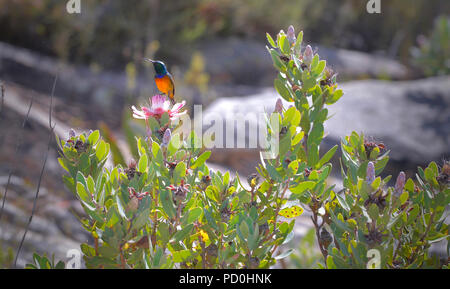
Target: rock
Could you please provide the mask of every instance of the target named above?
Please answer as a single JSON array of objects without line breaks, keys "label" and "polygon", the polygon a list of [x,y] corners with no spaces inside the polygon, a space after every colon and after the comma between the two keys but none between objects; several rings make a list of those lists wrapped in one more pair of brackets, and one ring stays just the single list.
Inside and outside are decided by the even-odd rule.
[{"label": "rock", "polygon": [[338,78],[340,81],[353,79],[370,78],[396,80],[403,80],[408,78],[408,69],[402,64],[393,59],[388,58],[380,55],[367,54],[362,52],[343,49],[336,49],[319,46],[317,50],[322,60],[324,58],[334,71],[338,72]]},{"label": "rock", "polygon": [[[55,77],[58,76],[57,83],[55,89],[55,97],[62,99],[66,106],[77,106],[81,107],[82,119],[86,118],[105,121],[111,124],[118,125],[121,121],[110,111],[120,111],[123,107],[125,103],[125,96],[131,94],[127,89],[127,75],[123,72],[103,71],[100,73],[86,66],[73,66],[53,58],[42,55],[32,51],[5,43],[0,42],[0,79],[3,81],[9,81],[33,90],[37,92],[50,95]],[[154,89],[154,84],[146,79],[138,79],[137,83],[136,96],[140,93],[147,95]]]},{"label": "rock", "polygon": [[[49,256],[55,254],[55,260],[60,260],[67,261],[67,251],[73,249],[79,250],[80,243],[62,234],[55,224],[37,215],[34,215],[28,231],[21,251],[18,258],[17,267],[22,268],[28,263],[32,263],[32,257],[35,252],[41,255],[45,253]],[[0,227],[0,234],[1,238],[0,242],[6,247],[12,247],[14,251],[16,255],[18,246],[23,236],[26,225],[29,219],[29,215],[17,207],[5,202],[3,221]]]},{"label": "rock", "polygon": [[[275,70],[264,43],[246,39],[230,38],[213,40],[199,45],[199,50],[205,58],[206,62],[206,71],[215,83],[228,83],[254,85],[271,85],[276,74]],[[339,72],[339,80],[357,79],[366,78],[379,78],[395,80],[407,79],[408,75],[408,71],[405,66],[394,60],[386,57],[373,55],[361,52],[342,49],[330,48],[319,46],[316,50],[320,55],[321,59],[326,59],[329,64],[334,70]]]},{"label": "rock", "polygon": [[[325,148],[339,143],[342,138],[354,131],[361,132],[382,142],[391,150],[391,159],[414,167],[418,164],[422,165],[430,161],[440,161],[444,157],[449,157],[450,119],[450,76],[445,76],[414,81],[392,82],[374,80],[356,81],[345,83],[340,86],[344,92],[344,96],[335,104],[329,107],[329,114],[333,117],[326,122],[325,129],[327,135],[324,140]],[[269,88],[258,94],[245,97],[236,97],[219,99],[210,105],[203,115],[205,129],[211,124],[207,120],[218,115],[226,119],[235,119],[238,112],[247,116],[253,113],[260,113],[266,111],[273,112],[277,96],[275,89]],[[253,168],[259,161],[258,149],[215,149],[211,157],[211,161],[215,161],[238,170],[250,173],[249,168]],[[255,118],[247,117],[249,127],[256,129],[257,122]],[[285,108],[292,104],[284,103]],[[248,141],[247,134],[244,140]]]},{"label": "rock", "polygon": [[391,150],[390,154],[393,159],[418,164],[422,164],[431,161],[441,161],[443,157],[448,157],[450,152],[450,76],[413,81],[397,82],[375,81],[371,80],[346,83],[341,86],[345,94],[336,105],[330,107],[330,113],[336,116],[326,123],[326,129],[330,134],[329,139],[337,141],[341,137],[349,134],[353,131],[364,132],[366,136],[372,136],[381,141]]}]

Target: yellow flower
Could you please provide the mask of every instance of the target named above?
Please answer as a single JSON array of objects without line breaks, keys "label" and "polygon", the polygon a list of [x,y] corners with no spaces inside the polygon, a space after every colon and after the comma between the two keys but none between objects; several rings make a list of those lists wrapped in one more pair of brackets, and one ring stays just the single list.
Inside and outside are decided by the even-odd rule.
[{"label": "yellow flower", "polygon": [[205,231],[201,230],[199,232],[201,238],[204,243],[205,243],[209,240],[209,236],[208,235]]}]

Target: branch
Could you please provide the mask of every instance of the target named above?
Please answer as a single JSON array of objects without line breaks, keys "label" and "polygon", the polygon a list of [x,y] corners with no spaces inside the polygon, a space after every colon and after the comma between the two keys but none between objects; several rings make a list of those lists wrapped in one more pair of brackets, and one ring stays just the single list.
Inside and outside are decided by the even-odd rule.
[{"label": "branch", "polygon": [[31,224],[33,216],[35,212],[37,201],[39,194],[41,183],[45,169],[46,164],[51,145],[53,130],[54,130],[54,126],[50,130],[48,145],[43,165],[41,170],[37,188],[35,197],[33,203],[32,211],[28,222],[23,236],[18,248],[14,263],[14,267],[16,267],[19,254],[23,245],[25,238]]},{"label": "branch", "polygon": [[3,83],[1,84],[0,85],[0,92],[1,96],[0,111],[0,116],[3,112],[4,104],[4,92],[5,92]]},{"label": "branch", "polygon": [[[53,140],[53,135],[56,124],[52,125],[52,107],[54,92],[58,75],[57,73],[54,81],[52,91],[50,98],[49,117],[49,126],[50,130],[49,132],[47,149],[42,167],[39,178],[35,196],[33,203],[32,211],[24,232],[23,236],[18,248],[14,262],[14,267],[17,267],[17,261],[24,242],[35,212],[41,184],[43,177],[51,146],[52,138]],[[27,115],[27,120],[30,111],[32,102],[31,103]],[[23,126],[24,126],[26,122],[25,120]]]},{"label": "branch", "polygon": [[[33,103],[34,99],[34,95],[33,94],[28,108],[27,113],[24,119],[21,127],[21,131],[17,141],[16,146],[14,153],[14,156],[16,156],[18,152],[20,146],[22,145],[25,128],[25,126],[28,121],[30,113]],[[3,197],[2,204],[0,211],[0,222],[2,217],[9,187],[12,174],[15,172],[17,163],[16,165],[15,163],[10,170],[8,174],[8,179]],[[1,109],[3,112],[4,91],[3,84],[1,88],[2,90],[2,105]]]}]

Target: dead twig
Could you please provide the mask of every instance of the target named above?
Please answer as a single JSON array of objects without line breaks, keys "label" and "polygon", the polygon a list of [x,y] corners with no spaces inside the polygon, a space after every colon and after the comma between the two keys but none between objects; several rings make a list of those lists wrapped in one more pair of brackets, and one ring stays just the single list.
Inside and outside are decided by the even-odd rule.
[{"label": "dead twig", "polygon": [[[23,235],[16,254],[14,263],[14,267],[17,267],[17,261],[28,231],[33,218],[35,212],[40,189],[45,169],[49,154],[53,137],[54,131],[56,124],[52,124],[52,107],[54,92],[58,76],[57,74],[54,81],[52,91],[50,98],[49,117],[49,126],[50,130],[49,133],[47,149],[44,160],[42,168],[40,172],[38,183],[31,213]],[[31,109],[31,104],[27,114],[28,115]]]},{"label": "dead twig", "polygon": [[[25,126],[28,121],[30,113],[34,100],[34,94],[32,97],[28,108],[27,113],[24,119],[21,127],[21,131],[17,141],[16,146],[14,153],[14,156],[16,156],[21,145],[22,145],[25,128]],[[6,200],[12,174],[16,171],[16,167],[17,163],[13,165],[8,174],[8,179],[3,196],[2,202],[2,206],[0,210],[0,221],[1,221],[4,209],[4,207]],[[3,89],[3,85],[2,88],[2,104],[3,102],[3,98],[4,94]],[[2,105],[2,111],[3,109],[3,103]]]}]

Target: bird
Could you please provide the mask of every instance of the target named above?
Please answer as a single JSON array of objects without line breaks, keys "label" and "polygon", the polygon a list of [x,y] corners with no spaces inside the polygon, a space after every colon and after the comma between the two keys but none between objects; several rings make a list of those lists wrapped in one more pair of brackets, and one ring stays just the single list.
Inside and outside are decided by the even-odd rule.
[{"label": "bird", "polygon": [[175,88],[173,78],[171,74],[168,71],[165,64],[161,61],[158,61],[146,58],[145,60],[152,63],[155,71],[155,78],[154,76],[155,83],[159,91],[167,95],[169,98],[172,104],[175,104],[175,100],[174,98],[175,92]]}]

